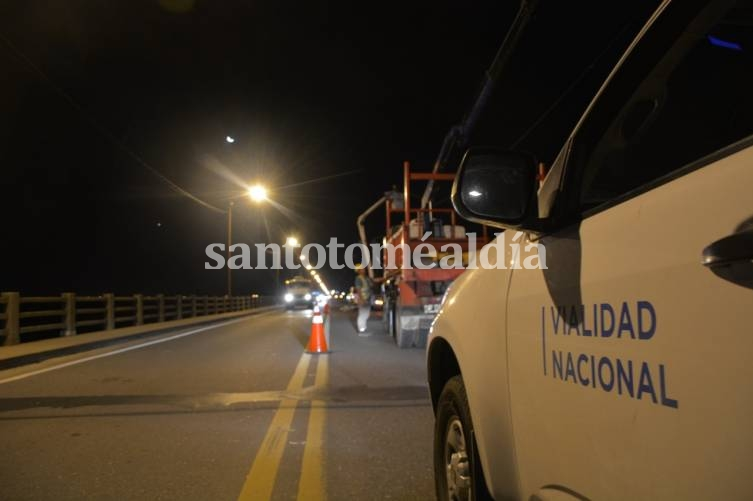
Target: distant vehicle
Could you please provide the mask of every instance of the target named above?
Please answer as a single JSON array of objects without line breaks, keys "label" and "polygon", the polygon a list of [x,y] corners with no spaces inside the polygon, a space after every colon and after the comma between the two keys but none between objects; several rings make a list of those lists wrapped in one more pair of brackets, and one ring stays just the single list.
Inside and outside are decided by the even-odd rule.
[{"label": "distant vehicle", "polygon": [[[528,153],[472,148],[466,152],[453,188],[453,203],[463,217],[504,229],[508,240],[518,236],[521,247],[538,242],[546,249],[547,269],[480,269],[468,271],[452,283],[430,333],[427,360],[429,385],[436,417],[434,463],[439,500],[502,499],[571,500],[596,499],[753,499],[750,471],[753,464],[753,343],[749,323],[753,302],[753,133],[753,7],[750,2],[685,1],[662,1],[589,105],[539,185],[537,163]],[[507,245],[502,262],[511,263],[517,258]]]},{"label": "distant vehicle", "polygon": [[318,294],[317,288],[312,281],[302,277],[296,277],[285,281],[285,290],[283,298],[287,310],[291,310],[297,307],[304,307],[309,309],[313,309]]}]

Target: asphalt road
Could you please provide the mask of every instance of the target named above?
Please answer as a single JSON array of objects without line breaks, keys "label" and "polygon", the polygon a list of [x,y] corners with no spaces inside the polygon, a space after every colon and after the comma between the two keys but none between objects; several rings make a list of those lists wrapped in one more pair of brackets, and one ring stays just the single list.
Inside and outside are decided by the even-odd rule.
[{"label": "asphalt road", "polygon": [[330,355],[302,355],[310,332],[310,311],[274,312],[200,328],[188,329],[61,358],[0,373],[0,499],[81,499],[332,500],[417,500],[434,498],[431,454],[433,417],[425,383],[423,350],[399,350],[381,330],[378,318],[370,321],[371,337],[356,336],[350,311],[332,314]]}]

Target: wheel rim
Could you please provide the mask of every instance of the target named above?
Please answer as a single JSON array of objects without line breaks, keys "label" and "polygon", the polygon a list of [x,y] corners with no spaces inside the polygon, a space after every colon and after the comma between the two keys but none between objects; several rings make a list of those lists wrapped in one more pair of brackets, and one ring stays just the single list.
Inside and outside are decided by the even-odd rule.
[{"label": "wheel rim", "polygon": [[461,421],[457,417],[453,417],[448,425],[445,440],[445,466],[447,482],[448,499],[452,501],[470,501],[471,497],[471,490],[470,467],[467,451],[466,442],[464,431]]}]

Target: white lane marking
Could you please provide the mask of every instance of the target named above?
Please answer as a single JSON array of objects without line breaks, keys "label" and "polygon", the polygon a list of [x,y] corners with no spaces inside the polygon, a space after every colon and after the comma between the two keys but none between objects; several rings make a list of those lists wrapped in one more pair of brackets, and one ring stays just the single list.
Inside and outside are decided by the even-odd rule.
[{"label": "white lane marking", "polygon": [[4,384],[72,366],[98,359],[108,357],[127,352],[166,342],[193,335],[202,332],[232,324],[260,316],[255,314],[254,316],[241,318],[228,321],[192,330],[168,337],[158,339],[112,351],[91,356],[67,362],[57,365],[37,370],[0,380],[0,384]]}]

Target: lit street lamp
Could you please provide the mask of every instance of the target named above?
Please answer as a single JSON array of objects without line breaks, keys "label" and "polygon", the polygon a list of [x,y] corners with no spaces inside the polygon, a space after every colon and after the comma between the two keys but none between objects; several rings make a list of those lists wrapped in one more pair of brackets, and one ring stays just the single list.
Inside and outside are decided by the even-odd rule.
[{"label": "lit street lamp", "polygon": [[287,246],[295,248],[295,247],[299,247],[300,245],[296,237],[290,236],[286,238],[286,244]]},{"label": "lit street lamp", "polygon": [[251,200],[257,203],[263,202],[263,201],[267,200],[267,191],[265,187],[261,185],[257,184],[248,188],[248,195]]}]

